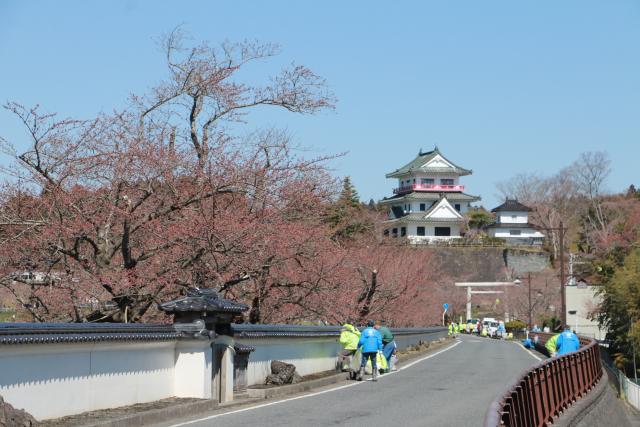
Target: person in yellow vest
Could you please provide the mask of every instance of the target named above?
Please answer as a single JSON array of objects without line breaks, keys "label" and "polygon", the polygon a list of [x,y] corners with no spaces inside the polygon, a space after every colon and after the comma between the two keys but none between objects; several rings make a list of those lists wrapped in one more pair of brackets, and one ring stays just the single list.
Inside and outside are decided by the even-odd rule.
[{"label": "person in yellow vest", "polygon": [[354,371],[353,359],[357,352],[360,335],[360,331],[349,322],[347,322],[342,325],[339,341],[342,347],[341,356],[342,366],[342,370],[348,371],[346,370]]},{"label": "person in yellow vest", "polygon": [[545,347],[549,353],[550,357],[554,357],[556,354],[558,350],[557,345],[558,338],[559,338],[561,334],[557,334],[547,340],[545,344]]},{"label": "person in yellow vest", "polygon": [[486,325],[482,325],[481,336],[486,337],[488,336],[488,329]]},{"label": "person in yellow vest", "polygon": [[453,335],[453,324],[451,321],[448,326],[448,335],[451,336]]}]

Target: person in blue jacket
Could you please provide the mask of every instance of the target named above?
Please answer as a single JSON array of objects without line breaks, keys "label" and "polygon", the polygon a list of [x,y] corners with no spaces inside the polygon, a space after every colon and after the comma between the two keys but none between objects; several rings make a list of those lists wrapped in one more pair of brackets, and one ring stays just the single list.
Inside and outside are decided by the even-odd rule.
[{"label": "person in blue jacket", "polygon": [[362,347],[362,352],[361,365],[359,375],[359,379],[362,379],[364,372],[364,367],[366,366],[367,360],[371,360],[372,372],[372,380],[376,382],[377,370],[377,366],[376,361],[377,353],[383,349],[381,334],[374,328],[375,322],[371,320],[369,320],[365,329],[361,333],[358,347]]},{"label": "person in blue jacket", "polygon": [[569,325],[566,325],[563,331],[558,338],[556,344],[558,350],[556,354],[557,356],[561,356],[578,350],[580,346],[579,340],[576,334],[572,332]]}]

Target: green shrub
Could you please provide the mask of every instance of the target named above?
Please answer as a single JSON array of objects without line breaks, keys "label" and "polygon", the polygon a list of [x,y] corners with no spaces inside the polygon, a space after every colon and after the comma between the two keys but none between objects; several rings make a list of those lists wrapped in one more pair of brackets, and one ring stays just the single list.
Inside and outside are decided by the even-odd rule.
[{"label": "green shrub", "polygon": [[506,323],[505,324],[505,328],[507,332],[515,332],[522,331],[527,326],[526,323],[520,320],[513,320]]}]

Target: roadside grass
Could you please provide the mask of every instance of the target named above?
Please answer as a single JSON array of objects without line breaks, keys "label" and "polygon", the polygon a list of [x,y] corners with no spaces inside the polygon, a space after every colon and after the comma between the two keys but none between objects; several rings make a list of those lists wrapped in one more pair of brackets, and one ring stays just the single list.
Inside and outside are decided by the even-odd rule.
[{"label": "roadside grass", "polygon": [[11,322],[15,321],[15,311],[9,311],[5,312],[0,312],[0,322]]}]

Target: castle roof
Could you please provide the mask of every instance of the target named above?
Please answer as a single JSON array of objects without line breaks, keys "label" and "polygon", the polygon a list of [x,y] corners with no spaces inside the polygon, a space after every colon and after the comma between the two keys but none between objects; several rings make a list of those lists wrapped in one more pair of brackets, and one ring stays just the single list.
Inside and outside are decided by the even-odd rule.
[{"label": "castle roof", "polygon": [[438,197],[438,202],[425,211],[406,213],[397,207],[392,208],[393,211],[396,218],[388,221],[391,222],[400,220],[405,221],[414,221],[423,222],[428,221],[451,222],[459,222],[462,220],[462,216],[451,204],[446,195],[443,194]]},{"label": "castle roof", "polygon": [[509,211],[516,212],[527,212],[532,211],[532,209],[522,204],[516,199],[511,199],[507,198],[505,202],[492,210],[491,212]]},{"label": "castle roof", "polygon": [[[387,198],[382,199],[379,203],[382,204],[401,203],[407,201],[424,201],[431,202],[438,201],[442,197],[441,193],[435,192],[419,192],[415,191],[410,193],[397,195]],[[446,192],[446,196],[450,201],[455,202],[461,201],[464,202],[473,202],[481,200],[481,197],[472,195],[461,192]]]},{"label": "castle roof", "polygon": [[416,158],[404,166],[391,173],[386,174],[386,178],[398,178],[405,175],[416,172],[437,173],[452,173],[461,176],[466,175],[470,175],[473,171],[458,166],[444,157],[436,146],[432,151],[423,153],[421,149]]}]

